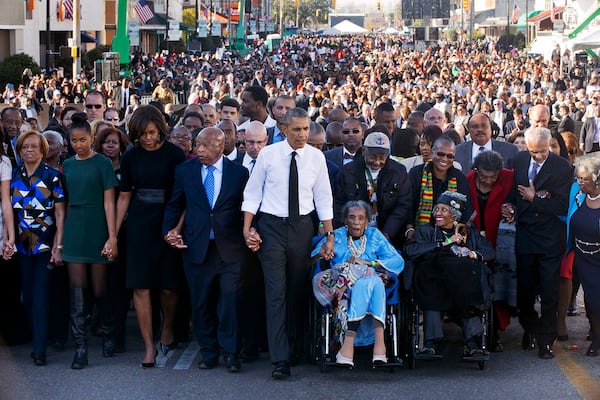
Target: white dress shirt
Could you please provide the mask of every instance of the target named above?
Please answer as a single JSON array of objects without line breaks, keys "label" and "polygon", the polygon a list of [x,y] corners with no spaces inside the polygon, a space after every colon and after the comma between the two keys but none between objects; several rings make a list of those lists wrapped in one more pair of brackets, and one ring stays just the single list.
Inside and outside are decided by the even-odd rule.
[{"label": "white dress shirt", "polygon": [[[472,160],[473,162],[475,158],[480,152],[485,151],[492,151],[492,141],[490,140],[483,146],[478,145],[474,142],[472,142]],[[480,147],[484,147],[486,149],[484,150],[480,151]]]},{"label": "white dress shirt", "polygon": [[237,158],[238,152],[237,148],[234,147],[233,151],[227,155],[225,155],[230,161],[234,161],[235,162]]},{"label": "white dress shirt", "polygon": [[[266,129],[267,128],[273,127],[277,125],[276,120],[275,120],[268,115],[267,116],[267,117],[263,123]],[[249,119],[237,127],[238,131],[247,129],[248,126],[252,121]]]},{"label": "white dress shirt", "polygon": [[254,166],[252,162],[254,159],[250,157],[248,153],[245,153],[242,161],[242,165],[247,169],[248,169],[249,173],[252,174]]},{"label": "white dress shirt", "polygon": [[[259,154],[253,172],[245,187],[242,206],[242,211],[255,214],[259,211],[279,217],[288,217],[289,168],[293,150],[287,140],[264,147]],[[296,159],[299,182],[299,207],[300,215],[306,215],[316,209],[320,221],[331,220],[333,216],[333,199],[325,157],[322,152],[306,144],[303,148],[295,150],[297,154]]]}]

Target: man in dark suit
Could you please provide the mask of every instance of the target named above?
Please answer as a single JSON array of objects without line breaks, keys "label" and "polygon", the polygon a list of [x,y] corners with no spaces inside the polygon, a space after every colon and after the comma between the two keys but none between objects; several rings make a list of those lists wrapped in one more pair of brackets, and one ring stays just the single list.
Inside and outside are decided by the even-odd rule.
[{"label": "man in dark suit", "polygon": [[[571,166],[567,160],[550,152],[549,147],[551,136],[550,129],[535,127],[527,130],[525,136],[528,152],[520,152],[514,159],[515,172],[513,189],[502,209],[503,217],[510,222],[516,219],[517,293],[517,306],[520,311],[519,320],[524,329],[522,344],[523,350],[534,349],[537,341],[539,357],[545,359],[553,358],[552,345],[557,336],[557,317],[560,263],[565,250],[565,224],[560,220],[559,215],[566,215],[569,201],[568,196],[573,174]],[[541,293],[541,317],[534,309],[536,293]]]},{"label": "man in dark suit", "polygon": [[504,168],[513,169],[513,158],[518,152],[517,147],[511,143],[499,141],[492,139],[492,130],[490,118],[482,113],[475,113],[469,120],[467,124],[471,140],[456,146],[456,156],[455,160],[461,164],[463,173],[466,173],[471,170],[472,162],[480,152],[494,150],[502,156]]},{"label": "man in dark suit", "polygon": [[241,164],[245,154],[243,151],[239,151],[236,146],[237,136],[237,131],[236,126],[234,122],[230,120],[221,120],[217,126],[224,134],[224,148],[223,155],[230,160]]},{"label": "man in dark suit", "polygon": [[586,119],[584,124],[581,129],[580,140],[580,148],[585,154],[600,150],[600,105],[595,105],[594,112],[592,116]]},{"label": "man in dark suit", "polygon": [[[223,354],[228,372],[238,372],[241,367],[238,357],[239,348],[238,315],[237,308],[240,277],[245,251],[242,234],[242,215],[240,210],[243,192],[249,172],[242,166],[223,157],[224,135],[219,128],[205,128],[197,136],[195,146],[198,157],[179,165],[176,170],[172,197],[166,208],[163,226],[163,232],[168,243],[183,250],[184,269],[190,290],[194,336],[199,344],[202,357],[198,367],[202,369],[212,369],[218,365],[219,355]],[[182,228],[178,227],[179,219],[185,211]]]},{"label": "man in dark suit", "polygon": [[373,221],[386,237],[395,245],[401,245],[405,230],[409,217],[412,200],[412,193],[411,184],[404,166],[390,158],[390,141],[386,134],[379,132],[372,132],[367,137],[364,144],[363,155],[357,157],[354,161],[341,169],[336,186],[334,201],[335,227],[341,226],[346,222],[342,220],[342,208],[348,201],[357,200],[362,200],[371,205],[374,211]]},{"label": "man in dark suit", "polygon": [[575,127],[575,123],[573,119],[569,115],[569,106],[565,104],[561,104],[559,107],[559,114],[561,118],[557,128],[559,134],[560,133],[565,132],[569,132],[574,133]]},{"label": "man in dark suit", "polygon": [[345,120],[342,125],[342,134],[341,138],[343,146],[326,151],[325,156],[327,160],[335,164],[340,171],[343,166],[353,161],[356,156],[359,155],[364,135],[362,125],[359,119],[352,117]]},{"label": "man in dark suit", "polygon": [[267,130],[268,139],[267,144],[268,145],[282,141],[285,141],[286,136],[282,129],[283,121],[288,110],[295,107],[295,100],[291,97],[287,95],[279,95],[276,99],[273,105],[272,110],[273,116],[277,123],[275,127],[269,127]]}]

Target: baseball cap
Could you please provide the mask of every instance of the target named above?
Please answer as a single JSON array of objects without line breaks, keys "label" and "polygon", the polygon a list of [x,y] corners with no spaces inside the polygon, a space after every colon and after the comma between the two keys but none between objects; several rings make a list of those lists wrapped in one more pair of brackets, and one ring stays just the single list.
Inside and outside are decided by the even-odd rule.
[{"label": "baseball cap", "polygon": [[370,153],[381,154],[390,154],[390,143],[389,139],[387,135],[381,132],[372,132],[365,138],[364,143],[364,147],[368,148]]}]

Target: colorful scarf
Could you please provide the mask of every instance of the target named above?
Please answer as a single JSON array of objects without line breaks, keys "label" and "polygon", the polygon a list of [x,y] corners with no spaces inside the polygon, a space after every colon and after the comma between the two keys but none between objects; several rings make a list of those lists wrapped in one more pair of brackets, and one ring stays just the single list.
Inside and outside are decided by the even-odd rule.
[{"label": "colorful scarf", "polygon": [[[433,194],[434,196],[433,187],[433,178],[432,173],[428,168],[430,161],[424,165],[420,189],[420,197],[418,210],[417,212],[416,225],[425,225],[430,223],[434,203]],[[448,182],[448,191],[457,192],[457,181],[456,177],[451,177]]]}]

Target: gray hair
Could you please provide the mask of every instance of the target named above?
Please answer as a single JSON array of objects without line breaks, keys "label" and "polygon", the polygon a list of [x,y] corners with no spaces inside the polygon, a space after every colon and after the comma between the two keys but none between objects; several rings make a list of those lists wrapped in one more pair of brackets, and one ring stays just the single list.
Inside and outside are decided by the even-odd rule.
[{"label": "gray hair", "polygon": [[582,169],[591,175],[592,181],[598,185],[598,179],[600,175],[600,156],[596,153],[593,153],[578,157],[575,161],[575,169],[576,173],[579,169]]},{"label": "gray hair", "polygon": [[449,137],[445,135],[442,136],[435,140],[432,146],[432,150],[434,148],[438,148],[442,143],[446,143],[450,145],[453,148],[457,147],[456,146],[455,142]]},{"label": "gray hair", "polygon": [[52,130],[47,130],[43,132],[44,137],[45,136],[51,136],[56,139],[59,143],[60,145],[64,145],[64,140],[62,136],[59,132]]},{"label": "gray hair", "polygon": [[309,119],[309,117],[307,113],[303,108],[295,107],[290,109],[285,113],[284,122],[283,120],[284,125],[288,125],[290,123],[293,118],[304,118]]},{"label": "gray hair", "polygon": [[348,201],[343,207],[341,212],[343,220],[345,221],[347,219],[349,211],[351,208],[360,207],[364,209],[366,213],[367,219],[369,221],[371,220],[373,212],[371,207],[369,204],[362,200],[351,200],[353,201]]},{"label": "gray hair", "polygon": [[540,139],[544,139],[549,142],[550,142],[552,136],[550,130],[546,128],[540,127],[533,127],[526,130],[524,136],[525,134],[525,141],[528,142],[531,140],[539,141]]},{"label": "gray hair", "polygon": [[478,154],[473,161],[472,169],[476,171],[480,169],[489,172],[495,172],[501,170],[503,167],[503,160],[501,154],[497,152],[493,151],[483,151]]}]

